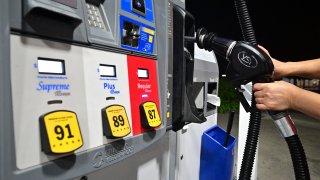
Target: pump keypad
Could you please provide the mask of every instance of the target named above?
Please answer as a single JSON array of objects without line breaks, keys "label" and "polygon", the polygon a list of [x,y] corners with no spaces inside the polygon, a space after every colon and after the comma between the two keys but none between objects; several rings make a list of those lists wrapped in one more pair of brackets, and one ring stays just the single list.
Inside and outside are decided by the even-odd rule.
[{"label": "pump keypad", "polygon": [[83,144],[82,136],[81,133],[76,113],[69,111],[55,111],[46,114],[40,117],[40,126],[41,136],[42,150],[47,154],[60,154],[72,152],[80,148]]},{"label": "pump keypad", "polygon": [[89,3],[87,3],[87,7],[88,21],[89,26],[101,29],[106,29],[106,28],[102,19],[101,13],[100,12],[99,7]]},{"label": "pump keypad", "polygon": [[127,136],[131,131],[131,129],[127,115],[124,107],[120,105],[112,105],[102,109],[102,111],[103,131],[105,136],[108,138],[119,138]]},{"label": "pump keypad", "polygon": [[140,113],[142,126],[145,128],[153,128],[157,127],[161,125],[161,119],[158,112],[156,104],[153,102],[146,102],[140,105]]}]

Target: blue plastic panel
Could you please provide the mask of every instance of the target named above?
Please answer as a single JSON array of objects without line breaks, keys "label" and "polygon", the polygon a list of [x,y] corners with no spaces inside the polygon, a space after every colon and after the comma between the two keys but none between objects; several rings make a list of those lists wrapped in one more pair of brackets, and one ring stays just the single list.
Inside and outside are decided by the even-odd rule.
[{"label": "blue plastic panel", "polygon": [[124,22],[130,22],[140,27],[139,30],[140,37],[138,42],[138,46],[136,47],[125,45],[121,43],[121,47],[126,49],[131,50],[137,51],[148,54],[153,54],[154,43],[155,39],[155,32],[156,34],[155,28],[146,25],[142,23],[129,18],[121,15],[120,18],[120,43],[123,35],[122,32]]},{"label": "blue plastic panel", "polygon": [[133,4],[134,0],[122,0],[121,3],[121,8],[122,10],[130,13],[135,15],[139,17],[147,20],[153,23],[154,21],[153,8],[153,4],[152,0],[141,0],[142,3],[145,3],[145,16],[133,11],[132,2]]}]

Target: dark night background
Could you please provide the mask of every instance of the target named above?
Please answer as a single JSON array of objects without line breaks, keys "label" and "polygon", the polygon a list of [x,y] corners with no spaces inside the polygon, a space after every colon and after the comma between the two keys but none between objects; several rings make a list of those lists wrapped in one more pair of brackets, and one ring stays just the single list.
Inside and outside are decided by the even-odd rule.
[{"label": "dark night background", "polygon": [[[247,0],[247,3],[253,26],[254,27],[258,43],[268,49],[272,57],[284,61],[296,61],[316,58],[320,58],[320,0]],[[186,8],[196,19],[196,27],[206,27],[209,31],[214,32],[223,37],[238,40],[242,40],[241,32],[237,17],[233,0],[186,0]]]}]

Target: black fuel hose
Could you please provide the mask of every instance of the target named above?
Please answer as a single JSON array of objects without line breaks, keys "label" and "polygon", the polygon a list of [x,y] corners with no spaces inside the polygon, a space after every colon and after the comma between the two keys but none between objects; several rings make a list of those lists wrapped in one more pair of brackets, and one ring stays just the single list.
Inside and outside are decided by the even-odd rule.
[{"label": "black fuel hose", "polygon": [[[254,95],[252,92],[252,98],[251,104],[252,110],[250,116],[249,126],[248,130],[246,143],[239,176],[239,180],[247,180],[251,179],[251,177],[257,146],[260,131],[261,117],[261,111],[256,109],[256,104]],[[246,3],[244,0],[235,0],[235,5],[238,17],[239,22],[244,40],[249,42],[257,46],[257,42],[251,21]]]},{"label": "black fuel hose", "polygon": [[253,44],[253,45],[257,45],[257,43],[254,30],[252,25],[251,20],[247,6],[246,1],[244,0],[235,0],[235,6],[239,22],[244,40]]},{"label": "black fuel hose", "polygon": [[298,135],[293,135],[293,136],[285,138],[286,142],[287,142],[292,159],[293,167],[294,165],[295,178],[298,180],[310,180],[310,176],[306,159],[305,153],[303,147],[299,138]]},{"label": "black fuel hose", "polygon": [[[281,126],[279,126],[279,123],[283,123],[280,125],[286,125],[288,130],[294,132],[288,136],[285,136],[283,132],[282,134],[288,145],[292,160],[294,168],[295,176],[297,180],[309,180],[310,176],[307,161],[303,147],[299,138],[296,132],[295,127],[288,113],[286,112],[276,113],[285,115],[277,118],[273,118],[275,123],[281,132]],[[254,95],[252,92],[252,105],[251,103],[252,110],[250,115],[250,119],[249,126],[246,143],[239,176],[239,180],[250,180],[255,157],[260,128],[261,118],[261,112],[256,109],[256,104]],[[235,5],[238,17],[244,40],[256,45],[257,43],[255,36],[248,9],[245,0],[235,0]],[[270,115],[276,112],[269,112]]]},{"label": "black fuel hose", "polygon": [[261,111],[257,110],[256,108],[256,104],[254,95],[252,95],[252,104],[251,102],[252,110],[250,116],[250,118],[247,136],[244,152],[240,170],[239,179],[240,180],[250,180],[251,178],[252,171],[255,158],[255,157],[257,146],[260,131],[261,117]]}]

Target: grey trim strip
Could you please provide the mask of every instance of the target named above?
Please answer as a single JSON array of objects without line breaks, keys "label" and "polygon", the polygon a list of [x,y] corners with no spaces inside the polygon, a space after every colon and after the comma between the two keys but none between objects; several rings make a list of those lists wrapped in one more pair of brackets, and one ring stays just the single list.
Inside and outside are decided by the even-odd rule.
[{"label": "grey trim strip", "polygon": [[14,166],[15,158],[10,154],[14,153],[14,148],[13,137],[13,125],[11,91],[11,85],[10,78],[11,80],[10,63],[10,41],[9,36],[10,29],[9,20],[9,0],[5,0],[1,2],[0,11],[0,71],[0,131],[0,179],[10,179],[11,174],[11,170]]},{"label": "grey trim strip", "polygon": [[169,158],[169,180],[175,180],[176,178],[175,169],[176,171],[176,166],[177,146],[177,133],[172,131],[169,131],[169,147],[170,151]]}]

